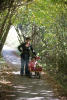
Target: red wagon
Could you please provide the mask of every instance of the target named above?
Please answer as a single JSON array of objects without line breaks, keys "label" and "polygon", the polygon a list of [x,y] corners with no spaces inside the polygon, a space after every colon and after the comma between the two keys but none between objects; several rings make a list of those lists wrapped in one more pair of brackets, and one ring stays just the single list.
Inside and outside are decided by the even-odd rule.
[{"label": "red wagon", "polygon": [[29,67],[30,77],[33,77],[40,78],[41,74],[42,68],[38,63],[38,60],[40,60],[40,57],[34,57],[36,58],[33,57],[31,61],[29,63]]}]

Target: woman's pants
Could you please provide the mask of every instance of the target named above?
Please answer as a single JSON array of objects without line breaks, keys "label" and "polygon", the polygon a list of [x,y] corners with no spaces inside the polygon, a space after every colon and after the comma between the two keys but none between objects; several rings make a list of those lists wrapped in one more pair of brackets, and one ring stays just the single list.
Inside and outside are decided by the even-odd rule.
[{"label": "woman's pants", "polygon": [[24,65],[25,67],[25,75],[29,75],[28,65],[29,61],[29,58],[27,57],[25,57],[25,60],[22,56],[21,58],[21,70],[20,74],[23,75],[24,73]]}]

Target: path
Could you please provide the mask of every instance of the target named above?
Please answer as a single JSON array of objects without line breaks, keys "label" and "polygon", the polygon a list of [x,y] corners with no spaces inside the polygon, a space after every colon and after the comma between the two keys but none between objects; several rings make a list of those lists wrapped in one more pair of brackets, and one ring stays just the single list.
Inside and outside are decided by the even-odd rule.
[{"label": "path", "polygon": [[2,53],[4,58],[9,62],[14,65],[20,65],[20,58],[14,55],[13,52],[16,52],[16,50],[9,47],[5,45],[3,48],[3,49]]},{"label": "path", "polygon": [[[51,87],[49,83],[48,84],[46,80],[38,79],[34,79],[28,78],[23,76],[23,77],[19,75],[19,71],[17,72],[13,73],[10,78],[9,81],[13,82],[12,83],[12,85],[8,86],[10,87],[6,89],[7,91],[6,96],[5,94],[5,99],[1,98],[4,100],[59,100],[58,97],[56,97],[54,93],[52,88]],[[5,46],[3,50],[3,55],[6,60],[13,64],[13,66],[18,66],[19,65],[20,67],[20,58],[13,54],[13,51],[15,50],[12,50],[9,48],[8,47],[6,51]]]}]

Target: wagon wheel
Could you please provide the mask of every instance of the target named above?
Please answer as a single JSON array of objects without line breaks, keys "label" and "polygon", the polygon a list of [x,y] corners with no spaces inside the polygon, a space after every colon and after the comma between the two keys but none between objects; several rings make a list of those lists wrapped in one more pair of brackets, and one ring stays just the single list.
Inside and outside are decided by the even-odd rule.
[{"label": "wagon wheel", "polygon": [[32,78],[32,74],[31,71],[29,77]]},{"label": "wagon wheel", "polygon": [[40,73],[39,72],[35,72],[36,78],[40,79]]}]

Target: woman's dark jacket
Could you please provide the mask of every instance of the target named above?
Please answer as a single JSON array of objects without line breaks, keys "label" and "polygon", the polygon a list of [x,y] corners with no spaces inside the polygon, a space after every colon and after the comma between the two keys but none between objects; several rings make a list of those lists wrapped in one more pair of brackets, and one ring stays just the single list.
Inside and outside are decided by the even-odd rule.
[{"label": "woman's dark jacket", "polygon": [[18,49],[21,53],[21,57],[25,58],[25,54],[29,59],[30,55],[30,51],[32,51],[33,55],[37,56],[36,55],[36,54],[32,47],[32,45],[31,45],[28,47],[24,46],[26,45],[26,43],[22,43],[22,44],[18,46]]}]

